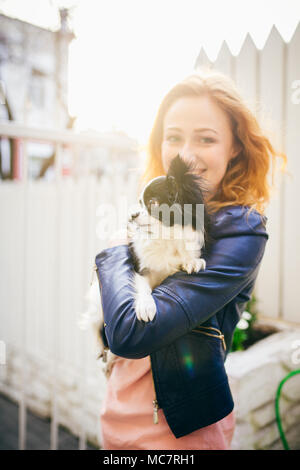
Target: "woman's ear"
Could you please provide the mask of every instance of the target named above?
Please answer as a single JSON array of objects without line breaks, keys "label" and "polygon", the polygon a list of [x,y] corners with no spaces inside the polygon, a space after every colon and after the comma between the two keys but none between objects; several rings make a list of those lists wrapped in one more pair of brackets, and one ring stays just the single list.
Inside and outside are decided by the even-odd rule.
[{"label": "woman's ear", "polygon": [[232,160],[236,158],[242,150],[242,148],[243,148],[241,144],[235,141],[233,145],[233,149],[231,159],[229,160]]},{"label": "woman's ear", "polygon": [[242,149],[242,148],[238,143],[234,148],[232,152],[231,156],[228,162],[228,168],[232,167],[236,158],[237,158],[240,153]]}]

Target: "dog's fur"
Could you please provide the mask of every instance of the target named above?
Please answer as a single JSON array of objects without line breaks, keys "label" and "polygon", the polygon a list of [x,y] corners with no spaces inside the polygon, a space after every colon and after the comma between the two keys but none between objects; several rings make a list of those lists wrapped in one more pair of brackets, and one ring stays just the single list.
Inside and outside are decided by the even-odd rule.
[{"label": "dog's fur", "polygon": [[[127,228],[127,235],[134,268],[134,275],[131,282],[134,289],[134,307],[138,320],[146,322],[152,321],[156,314],[156,305],[151,294],[153,289],[157,286],[167,277],[181,270],[185,271],[190,274],[205,268],[205,260],[201,258],[201,249],[210,242],[209,230],[210,224],[210,217],[204,202],[204,193],[207,189],[203,178],[197,174],[196,170],[178,155],[171,162],[167,175],[152,179],[143,190],[140,198],[138,210],[129,217]],[[83,316],[84,321],[88,319],[94,326],[97,332],[100,355],[105,362],[107,351],[109,355],[106,365],[105,373],[108,378],[116,357],[108,350],[103,325],[103,316],[98,279],[92,284],[87,297],[89,304],[89,309]],[[197,208],[197,204],[203,204],[203,213],[204,217],[199,228],[199,224]],[[170,217],[164,217],[163,208],[172,209],[169,213]],[[183,218],[183,214],[187,214],[189,220]]]}]

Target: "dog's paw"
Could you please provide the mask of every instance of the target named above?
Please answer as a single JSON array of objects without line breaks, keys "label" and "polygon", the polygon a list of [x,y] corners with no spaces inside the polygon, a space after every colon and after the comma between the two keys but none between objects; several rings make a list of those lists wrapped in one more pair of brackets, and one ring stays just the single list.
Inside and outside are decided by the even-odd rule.
[{"label": "dog's paw", "polygon": [[146,322],[151,321],[155,317],[156,311],[156,305],[152,295],[146,295],[148,296],[143,295],[145,296],[140,296],[136,298],[135,303],[135,309],[138,320],[142,320]]},{"label": "dog's paw", "polygon": [[187,263],[182,265],[182,270],[186,271],[189,275],[190,274],[194,272],[199,272],[200,270],[204,270],[206,266],[206,263],[204,259],[198,258],[200,259],[195,259]]}]

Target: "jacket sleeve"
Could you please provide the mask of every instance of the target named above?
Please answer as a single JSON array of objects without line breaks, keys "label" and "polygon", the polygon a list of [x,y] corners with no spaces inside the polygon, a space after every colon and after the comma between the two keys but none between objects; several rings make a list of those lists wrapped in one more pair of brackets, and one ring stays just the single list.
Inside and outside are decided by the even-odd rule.
[{"label": "jacket sleeve", "polygon": [[248,221],[245,214],[246,209],[237,205],[234,210],[226,209],[216,220],[214,226],[214,241],[208,251],[201,254],[206,261],[206,269],[197,273],[190,274],[180,271],[167,278],[153,290],[152,294],[156,304],[157,312],[153,320],[146,323],[137,319],[134,308],[134,291],[130,281],[134,273],[133,264],[128,245],[117,246],[103,250],[96,257],[104,318],[106,338],[111,351],[118,356],[129,358],[142,358],[171,343],[176,339],[207,320],[231,301],[256,277],[268,237],[260,215],[255,211],[251,213]]}]

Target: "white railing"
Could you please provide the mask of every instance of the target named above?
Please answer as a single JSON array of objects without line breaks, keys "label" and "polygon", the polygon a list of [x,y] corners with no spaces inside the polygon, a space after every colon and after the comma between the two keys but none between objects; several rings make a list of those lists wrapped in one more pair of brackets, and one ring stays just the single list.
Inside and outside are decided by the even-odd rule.
[{"label": "white railing", "polygon": [[[42,415],[51,416],[51,449],[58,449],[58,428],[60,424],[66,426],[79,436],[79,448],[84,449],[87,438],[93,442],[100,444],[99,427],[100,404],[105,390],[105,381],[100,367],[96,361],[90,333],[79,330],[77,322],[87,305],[84,298],[90,283],[95,255],[106,246],[106,241],[96,236],[97,218],[97,205],[104,202],[116,204],[119,197],[125,197],[129,204],[137,202],[138,156],[136,147],[128,145],[128,139],[103,137],[95,134],[76,134],[71,131],[32,129],[12,123],[0,123],[0,135],[19,139],[21,171],[17,180],[0,182],[1,243],[0,247],[1,267],[0,299],[1,321],[1,341],[6,345],[6,366],[1,365],[0,391],[17,400],[19,404],[19,449],[26,449],[27,407]],[[28,177],[28,163],[27,146],[30,141],[49,142],[56,146],[55,177],[53,181],[33,180]],[[62,171],[63,152],[67,145],[72,157],[71,172],[66,178]],[[98,148],[100,156],[96,162],[103,171],[99,179],[90,168],[89,152],[97,153]],[[87,160],[84,167],[85,171],[75,171],[78,166],[82,157]],[[123,162],[119,155],[124,155]]]},{"label": "white railing", "polygon": [[287,154],[289,174],[283,177],[277,176],[277,189],[267,210],[269,239],[257,282],[256,292],[259,300],[259,307],[265,316],[300,324],[298,304],[298,280],[300,276],[300,245],[299,241],[300,221],[298,208],[300,181],[300,22],[289,43],[285,42],[274,25],[262,50],[258,49],[248,33],[238,55],[233,55],[225,40],[215,61],[209,59],[202,47],[195,64],[196,70],[204,66],[217,69],[229,75],[236,83],[243,96],[269,134],[272,142]]}]

